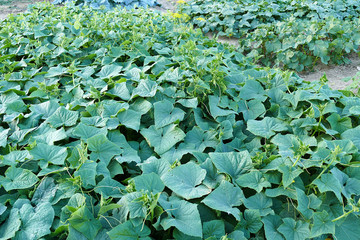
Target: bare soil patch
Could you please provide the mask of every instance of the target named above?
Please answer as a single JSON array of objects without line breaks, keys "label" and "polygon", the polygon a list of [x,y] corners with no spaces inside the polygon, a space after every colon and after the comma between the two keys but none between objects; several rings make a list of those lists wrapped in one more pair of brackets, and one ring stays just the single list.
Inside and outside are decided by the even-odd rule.
[{"label": "bare soil patch", "polygon": [[17,14],[21,12],[23,12],[27,10],[28,5],[33,4],[37,2],[43,1],[45,0],[0,0],[0,20],[4,19],[10,14]]},{"label": "bare soil patch", "polygon": [[360,71],[360,59],[358,54],[352,54],[349,58],[351,62],[350,64],[338,65],[331,65],[319,64],[315,66],[313,72],[302,72],[298,74],[301,78],[307,81],[312,81],[319,80],[325,73],[328,80],[328,83],[331,88],[340,90],[344,89],[352,83],[352,81],[347,82],[343,81],[344,78],[353,77]]}]

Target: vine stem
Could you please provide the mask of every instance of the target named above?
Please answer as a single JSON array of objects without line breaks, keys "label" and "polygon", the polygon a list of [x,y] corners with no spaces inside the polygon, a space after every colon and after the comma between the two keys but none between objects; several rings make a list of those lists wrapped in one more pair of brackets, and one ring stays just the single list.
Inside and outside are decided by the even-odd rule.
[{"label": "vine stem", "polygon": [[351,210],[336,218],[331,221],[334,222],[335,222],[345,217],[354,212],[354,209]]},{"label": "vine stem", "polygon": [[332,165],[336,158],[337,157],[333,157],[332,161],[326,166],[323,170],[312,182],[313,182],[320,178],[325,171]]},{"label": "vine stem", "polygon": [[301,155],[299,155],[297,159],[292,166],[293,167],[295,167],[297,163],[298,163],[301,158]]}]

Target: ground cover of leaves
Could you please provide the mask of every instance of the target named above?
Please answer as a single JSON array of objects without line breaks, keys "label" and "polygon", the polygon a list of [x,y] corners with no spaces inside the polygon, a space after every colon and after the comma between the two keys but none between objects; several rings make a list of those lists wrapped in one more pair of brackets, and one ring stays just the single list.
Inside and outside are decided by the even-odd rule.
[{"label": "ground cover of leaves", "polygon": [[236,51],[234,47],[218,43],[203,36],[200,29],[195,30],[172,16],[141,10],[128,11],[121,9],[108,11],[59,7],[45,3],[34,7],[30,13],[10,17],[0,23],[0,239],[178,239],[297,239],[324,239],[331,237],[341,240],[359,239],[360,155],[359,99],[350,92],[331,90],[323,81],[311,83],[304,82],[295,74],[270,68],[260,68],[249,58]]}]

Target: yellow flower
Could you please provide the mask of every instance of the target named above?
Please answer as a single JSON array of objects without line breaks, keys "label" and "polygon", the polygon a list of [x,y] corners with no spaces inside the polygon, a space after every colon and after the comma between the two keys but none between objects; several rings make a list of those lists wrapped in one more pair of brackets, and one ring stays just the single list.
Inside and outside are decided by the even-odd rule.
[{"label": "yellow flower", "polygon": [[201,21],[206,21],[204,18],[200,17],[195,19]]},{"label": "yellow flower", "polygon": [[182,15],[178,13],[175,13],[171,15],[175,18],[182,18]]},{"label": "yellow flower", "polygon": [[183,0],[178,0],[177,3],[178,4],[185,4],[187,2]]}]

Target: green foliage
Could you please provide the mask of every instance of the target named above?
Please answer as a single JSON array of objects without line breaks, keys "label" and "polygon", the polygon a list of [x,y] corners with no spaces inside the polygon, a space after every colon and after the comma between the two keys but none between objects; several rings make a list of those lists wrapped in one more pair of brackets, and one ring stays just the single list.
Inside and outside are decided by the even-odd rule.
[{"label": "green foliage", "polygon": [[331,16],[340,20],[356,18],[360,16],[360,12],[357,6],[357,1],[351,0],[321,0],[317,1],[307,0],[296,1],[288,0],[256,0],[255,2],[250,0],[221,0],[217,1],[207,0],[193,0],[179,5],[179,10],[191,17],[192,22],[206,32],[212,31],[217,32],[221,35],[231,35],[237,37],[242,37],[244,31],[257,29],[259,25],[284,21],[291,17],[298,19],[309,20],[322,20]]},{"label": "green foliage", "polygon": [[232,47],[204,38],[200,30],[195,30],[171,16],[142,10],[92,11],[88,9],[56,7],[45,3],[33,7],[29,13],[16,15],[0,22],[0,212],[0,239],[181,239],[301,239],[333,237],[340,240],[357,239],[359,235],[360,181],[360,124],[358,107],[360,100],[350,92],[331,90],[323,81],[311,83],[304,82],[295,74],[274,69],[258,67]]},{"label": "green foliage", "polygon": [[329,15],[323,20],[300,20],[294,17],[290,18],[285,21],[259,25],[255,30],[244,34],[244,38],[240,39],[240,46],[246,52],[255,56],[259,55],[259,62],[265,65],[275,65],[284,67],[301,71],[305,69],[311,69],[316,63],[320,61],[325,64],[333,63],[338,64],[349,63],[348,55],[357,51],[360,44],[360,33],[359,29],[360,19],[356,18],[349,20],[341,20]]},{"label": "green foliage", "polygon": [[338,64],[349,63],[348,55],[357,51],[360,45],[359,19],[360,13],[355,1],[349,0],[293,1],[287,0],[253,1],[223,0],[219,1],[203,0],[194,0],[185,4],[181,4],[179,10],[183,13],[189,15],[193,23],[202,29],[205,33],[211,31],[221,36],[233,36],[239,38],[240,47],[244,53],[257,58],[262,65],[282,67],[299,71],[306,69],[312,69],[314,65],[320,61],[325,64],[333,63]]}]

